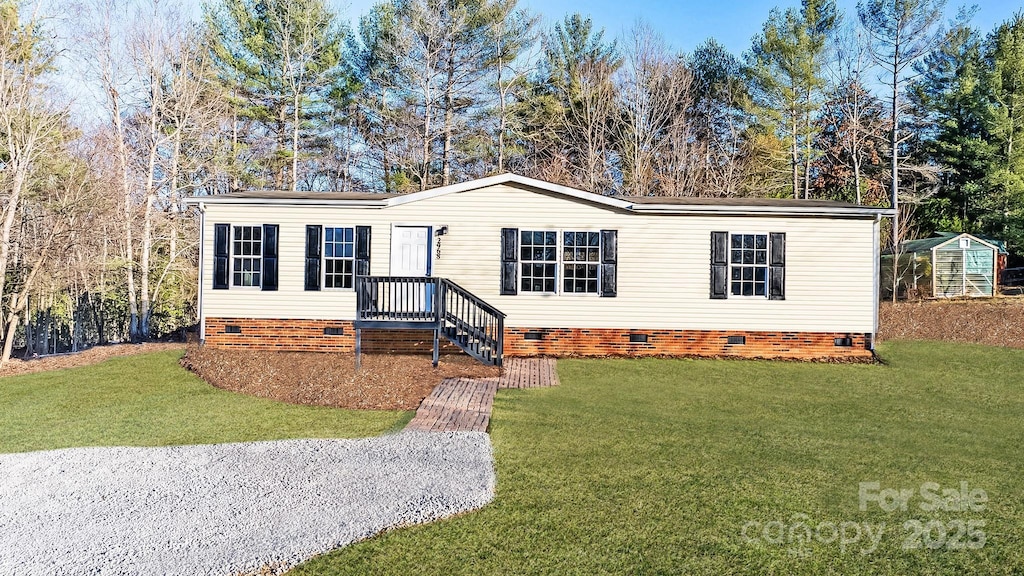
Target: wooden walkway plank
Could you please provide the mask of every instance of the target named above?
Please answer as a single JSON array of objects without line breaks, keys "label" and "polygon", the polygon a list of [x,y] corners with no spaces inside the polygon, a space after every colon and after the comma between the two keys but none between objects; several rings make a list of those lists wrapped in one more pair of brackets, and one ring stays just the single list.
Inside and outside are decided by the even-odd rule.
[{"label": "wooden walkway plank", "polygon": [[500,377],[494,378],[471,379],[467,378],[446,378],[421,403],[414,418],[406,425],[407,430],[444,432],[453,431],[486,431],[489,424],[494,398],[498,389],[547,387],[558,385],[554,358],[508,358]]}]

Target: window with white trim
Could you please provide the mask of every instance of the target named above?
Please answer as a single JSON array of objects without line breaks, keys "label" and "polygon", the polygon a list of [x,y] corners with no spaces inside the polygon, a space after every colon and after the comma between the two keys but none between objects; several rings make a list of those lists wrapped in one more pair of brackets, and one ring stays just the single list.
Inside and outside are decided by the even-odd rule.
[{"label": "window with white trim", "polygon": [[324,249],[323,253],[324,271],[324,288],[332,288],[352,289],[354,284],[355,254],[355,230],[351,227],[324,227]]},{"label": "window with white trim", "polygon": [[588,293],[597,294],[599,290],[600,238],[600,232],[580,232],[566,231],[562,233],[563,293]]},{"label": "window with white trim", "polygon": [[554,231],[524,231],[520,231],[520,264],[521,292],[532,292],[555,293],[557,289],[557,266],[558,234]]},{"label": "window with white trim", "polygon": [[768,234],[730,234],[730,293],[734,296],[746,296],[767,297],[768,263]]},{"label": "window with white trim", "polygon": [[232,237],[232,271],[233,285],[239,287],[261,287],[262,239],[262,226],[234,226]]}]

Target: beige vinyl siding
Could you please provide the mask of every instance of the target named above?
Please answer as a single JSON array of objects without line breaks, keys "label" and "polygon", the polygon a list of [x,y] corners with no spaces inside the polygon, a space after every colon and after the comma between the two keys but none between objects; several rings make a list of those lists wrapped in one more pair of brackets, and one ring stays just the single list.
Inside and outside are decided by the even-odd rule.
[{"label": "beige vinyl siding", "polygon": [[[435,237],[433,275],[452,279],[508,314],[507,326],[542,327],[873,332],[874,279],[873,220],[806,217],[700,216],[634,214],[531,190],[500,185],[379,209],[319,206],[243,205],[208,204],[206,208],[203,283],[204,316],[223,317],[353,319],[355,303],[354,292],[338,290],[303,291],[306,224],[330,226],[372,225],[371,274],[389,275],[391,226],[403,224],[449,227],[447,235]],[[618,296],[529,294],[500,297],[500,230],[503,226],[529,230],[618,230]],[[713,230],[741,233],[786,232],[786,301],[731,296],[726,300],[709,300],[710,234]],[[213,224],[280,224],[279,290],[273,293],[250,289],[211,290]]]}]

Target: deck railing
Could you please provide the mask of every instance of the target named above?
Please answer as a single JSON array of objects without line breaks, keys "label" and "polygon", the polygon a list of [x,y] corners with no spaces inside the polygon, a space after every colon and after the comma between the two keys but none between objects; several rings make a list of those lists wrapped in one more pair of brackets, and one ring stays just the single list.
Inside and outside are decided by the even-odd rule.
[{"label": "deck railing", "polygon": [[358,276],[356,280],[357,310],[356,328],[411,329],[430,329],[434,331],[434,361],[437,362],[439,337],[443,336],[477,359],[488,364],[501,365],[503,352],[503,335],[505,314],[464,288],[447,279],[432,277],[390,277]]}]

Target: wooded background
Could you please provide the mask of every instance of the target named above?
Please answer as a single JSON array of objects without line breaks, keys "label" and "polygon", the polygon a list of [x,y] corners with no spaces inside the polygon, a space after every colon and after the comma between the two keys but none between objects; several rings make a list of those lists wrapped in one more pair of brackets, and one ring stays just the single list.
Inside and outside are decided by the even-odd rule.
[{"label": "wooded background", "polygon": [[[810,0],[771,11],[748,51],[733,55],[712,38],[688,53],[677,52],[644,23],[613,39],[582,14],[568,15],[549,28],[513,0],[384,0],[351,27],[323,0],[210,0],[197,20],[177,12],[174,3],[155,0],[85,0],[60,6],[73,17],[57,19],[41,6],[0,0],[0,268],[3,363],[15,348],[38,355],[112,341],[136,341],[179,333],[196,321],[197,219],[181,199],[244,189],[414,191],[508,171],[605,194],[689,196],[759,196],[830,199],[898,208],[900,216],[885,232],[884,244],[940,230],[976,232],[1007,241],[1012,252],[1024,246],[1024,76],[1024,14],[1016,13],[990,32],[973,29],[969,9],[948,21],[943,0],[863,0],[852,14],[841,14],[832,0]],[[71,106],[87,88],[100,95],[101,123],[79,121]]]}]

